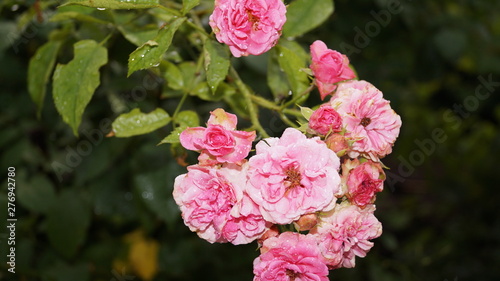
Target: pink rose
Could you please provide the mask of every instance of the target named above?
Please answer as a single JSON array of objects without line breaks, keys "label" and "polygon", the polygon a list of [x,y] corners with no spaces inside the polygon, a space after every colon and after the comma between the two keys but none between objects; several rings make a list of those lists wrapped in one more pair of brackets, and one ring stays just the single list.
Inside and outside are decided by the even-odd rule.
[{"label": "pink rose", "polygon": [[[345,169],[347,176],[346,182],[347,188],[347,196],[352,203],[362,207],[372,203],[375,199],[375,193],[383,191],[383,183],[385,176],[380,163],[369,161],[359,164],[356,158],[357,164],[353,169]],[[343,167],[343,175],[344,173],[344,165]]]},{"label": "pink rose", "polygon": [[344,201],[333,210],[322,217],[316,228],[313,229],[309,232],[317,238],[318,245],[326,263],[330,269],[345,267],[355,267],[355,256],[364,257],[374,244],[370,241],[380,236],[382,232],[382,224],[374,217],[375,205],[367,205],[363,210],[355,205],[351,205],[348,201]]},{"label": "pink rose", "polygon": [[265,240],[261,249],[262,254],[254,260],[254,281],[287,281],[291,280],[318,281],[328,281],[328,269],[321,257],[315,238],[310,235],[305,235],[292,232],[284,232],[277,237],[273,237]]},{"label": "pink rose", "polygon": [[246,183],[246,165],[240,166],[233,164],[226,164],[221,167],[215,166],[201,166],[197,165],[189,166],[187,174],[180,175],[175,179],[173,197],[180,209],[185,224],[202,238],[212,243],[217,242],[230,242],[236,245],[248,243],[258,238],[266,230],[268,225],[260,214],[258,208],[244,192]]},{"label": "pink rose", "polygon": [[331,133],[336,132],[340,132],[342,129],[342,121],[341,117],[333,107],[329,104],[323,104],[316,110],[312,114],[309,119],[309,127],[313,130],[320,134],[325,136]]},{"label": "pink rose", "polygon": [[345,136],[351,139],[353,143],[348,154],[351,158],[357,158],[360,154],[369,158],[374,161],[377,161],[392,151],[392,147],[399,133],[402,122],[400,116],[395,113],[390,106],[390,102],[383,98],[382,92],[366,81],[359,81],[355,80],[346,82],[340,84],[335,94],[330,102],[333,108],[341,115],[343,122],[343,127],[347,129]]},{"label": "pink rose", "polygon": [[201,165],[210,165],[227,162],[230,163],[238,163],[246,157],[251,149],[252,143],[256,136],[255,131],[251,132],[239,131],[235,130],[237,122],[237,117],[233,114],[227,113],[222,109],[218,108],[212,112],[207,124],[207,128],[200,127],[188,128],[180,134],[180,141],[183,147],[190,150],[200,151],[199,161]]},{"label": "pink rose", "polygon": [[349,67],[349,60],[346,56],[336,51],[327,48],[326,44],[318,39],[310,46],[310,50],[312,58],[312,63],[310,67],[316,79],[316,83],[322,99],[333,92],[337,86],[334,84],[342,81],[352,79],[356,77],[355,73]]},{"label": "pink rose", "polygon": [[250,55],[259,55],[267,51],[275,45],[281,34],[281,30],[286,20],[286,9],[282,0],[216,0],[214,12],[210,17],[209,23],[213,30],[218,41],[228,45],[233,56],[237,57]]},{"label": "pink rose", "polygon": [[249,161],[247,193],[258,204],[265,219],[270,222],[280,224],[288,224],[298,219],[302,215],[331,209],[335,194],[340,190],[340,177],[338,173],[340,162],[336,154],[332,151],[317,137],[309,139],[297,129],[287,128],[281,138],[268,138],[259,142],[256,146],[256,154]]}]

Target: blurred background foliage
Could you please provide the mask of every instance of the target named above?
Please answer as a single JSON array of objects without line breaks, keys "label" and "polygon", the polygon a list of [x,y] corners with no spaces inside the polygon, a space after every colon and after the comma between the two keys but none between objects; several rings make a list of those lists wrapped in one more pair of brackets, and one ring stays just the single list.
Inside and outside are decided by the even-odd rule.
[{"label": "blurred background foliage", "polygon": [[[138,71],[126,79],[128,55],[137,47],[118,35],[109,46],[109,63],[101,69],[101,83],[84,113],[79,137],[75,137],[58,114],[51,98],[46,97],[39,120],[36,107],[28,93],[26,80],[29,60],[38,48],[46,42],[50,32],[64,23],[45,20],[55,14],[57,1],[41,1],[43,13],[36,15],[35,0],[4,0],[0,5],[0,133],[0,163],[4,173],[1,178],[0,206],[7,206],[7,166],[16,167],[16,274],[6,273],[7,229],[0,230],[0,280],[252,280],[252,260],[258,255],[255,244],[237,247],[225,244],[210,244],[189,231],[183,224],[171,195],[174,177],[186,171],[178,162],[183,152],[173,145],[157,145],[172,129],[170,125],[149,134],[127,138],[106,137],[111,123],[119,114],[138,107],[147,113],[158,106],[172,113],[178,101],[174,92],[165,91],[165,79],[150,71]],[[330,273],[331,280],[494,280],[500,276],[500,215],[497,201],[500,195],[496,157],[500,156],[500,97],[500,32],[499,1],[446,0],[440,1],[336,0],[334,14],[322,25],[296,40],[306,49],[315,40],[323,40],[329,47],[348,54],[360,77],[380,88],[404,122],[393,152],[383,160],[390,169],[384,191],[377,198],[377,216],[384,226],[384,232],[366,258],[357,260],[357,268],[336,270]],[[266,85],[266,55],[233,59],[244,81],[264,96],[272,96]],[[109,31],[108,25],[96,22],[83,21],[71,27],[66,36],[71,38],[58,56],[58,61],[65,63],[72,58],[71,45],[76,38],[102,40]],[[190,97],[184,107],[198,112],[201,120],[206,120],[208,112],[222,103]],[[278,136],[286,126],[271,112],[261,111],[261,122],[269,134]],[[92,17],[106,22],[105,15],[93,10]],[[320,103],[319,98],[312,96],[308,102],[311,106]],[[6,207],[1,208],[0,221],[6,222]],[[53,163],[63,163],[67,167],[58,172]],[[178,44],[195,38],[174,38]],[[189,154],[187,162],[194,163],[194,155]]]}]

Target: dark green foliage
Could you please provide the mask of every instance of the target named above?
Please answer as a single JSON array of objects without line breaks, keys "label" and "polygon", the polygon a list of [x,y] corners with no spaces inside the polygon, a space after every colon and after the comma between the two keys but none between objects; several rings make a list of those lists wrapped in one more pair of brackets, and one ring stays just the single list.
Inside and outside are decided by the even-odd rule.
[{"label": "dark green foliage", "polygon": [[[181,149],[175,134],[182,128],[205,123],[210,110],[223,106],[243,117],[237,127],[246,128],[251,126],[245,102],[233,84],[222,81],[227,72],[226,64],[211,67],[194,54],[202,53],[216,61],[227,56],[226,50],[213,41],[197,50],[190,42],[206,42],[180,16],[172,30],[156,31],[150,20],[158,17],[166,21],[191,10],[210,10],[213,1],[161,1],[168,10],[102,10],[81,6],[64,6],[53,21],[48,21],[61,1],[40,1],[40,10],[35,9],[35,0],[8,0],[0,2],[0,152],[1,174],[11,166],[16,167],[16,274],[6,272],[6,243],[7,179],[2,175],[0,190],[0,280],[141,280],[127,259],[131,247],[126,235],[140,229],[146,238],[158,241],[158,270],[154,280],[252,280],[252,261],[258,254],[257,245],[235,246],[227,244],[211,244],[199,238],[184,225],[171,195],[174,178],[187,170],[178,163],[196,163],[196,155]],[[500,230],[498,168],[496,157],[500,157],[500,26],[498,1],[457,1],[337,0],[333,14],[321,25],[307,27],[305,33],[289,30],[293,36],[300,36],[292,43],[283,43],[268,54],[232,60],[242,79],[256,92],[269,100],[286,102],[288,90],[301,91],[308,87],[305,73],[290,82],[287,73],[303,62],[302,53],[293,51],[296,42],[307,52],[313,40],[322,40],[330,47],[348,55],[360,78],[369,81],[382,91],[404,123],[393,152],[382,161],[389,167],[385,189],[377,198],[377,215],[385,230],[365,259],[356,259],[356,268],[335,270],[330,273],[331,280],[367,281],[459,280],[494,280],[500,276]],[[93,40],[106,46],[108,63],[100,68],[100,83],[79,121],[69,127],[60,116],[52,99],[52,69],[39,69],[44,76],[34,80],[47,88],[35,90],[36,101],[31,100],[27,85],[30,60],[45,43],[51,42],[59,64],[69,65],[74,57],[73,45],[81,40]],[[165,110],[165,125],[150,133],[126,138],[106,137],[117,117],[136,108],[147,114],[158,108]],[[172,41],[160,64],[145,71],[143,65],[127,68],[130,53],[156,49],[155,42],[144,43],[144,38]],[[259,119],[269,135],[278,136],[287,126],[275,111],[259,110]],[[320,104],[319,94],[314,90],[303,104],[311,107]],[[279,51],[293,54],[296,61],[279,59]],[[46,54],[47,67],[51,68],[51,54]],[[134,1],[148,6],[155,1]],[[157,65],[157,55],[147,64]],[[83,77],[74,77],[65,82],[78,81]],[[176,111],[184,95],[182,110]]]}]

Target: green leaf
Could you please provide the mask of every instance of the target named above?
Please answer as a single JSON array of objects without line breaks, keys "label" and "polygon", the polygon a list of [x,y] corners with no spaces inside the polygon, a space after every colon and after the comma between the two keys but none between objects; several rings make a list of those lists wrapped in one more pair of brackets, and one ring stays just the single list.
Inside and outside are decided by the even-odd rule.
[{"label": "green leaf", "polygon": [[179,137],[182,132],[188,127],[186,126],[182,126],[175,128],[170,134],[161,141],[157,145],[169,143],[171,144],[174,143],[180,143],[180,139]]},{"label": "green leaf", "polygon": [[39,48],[30,60],[28,70],[28,90],[32,99],[36,105],[37,109],[37,117],[40,118],[42,108],[46,92],[46,85],[54,67],[57,54],[61,45],[61,41],[49,41]]},{"label": "green leaf", "polygon": [[175,120],[176,123],[182,125],[180,126],[194,127],[198,127],[200,123],[198,115],[195,111],[190,110],[186,110],[178,113]]},{"label": "green leaf", "polygon": [[291,89],[294,96],[303,92],[310,84],[308,76],[302,69],[306,67],[305,61],[299,57],[296,53],[285,47],[280,45],[277,46],[278,54],[278,62],[280,66],[284,71]]},{"label": "green leaf", "polygon": [[142,113],[138,107],[128,113],[122,114],[116,118],[112,125],[113,131],[116,137],[127,137],[149,133],[168,124],[171,120],[171,119],[167,112],[160,108],[158,108],[153,111],[149,113]]},{"label": "green leaf", "polygon": [[187,18],[182,17],[175,20],[169,24],[159,31],[157,36],[153,40],[149,40],[130,54],[128,64],[128,77],[135,71],[148,68],[159,65],[161,61],[162,55],[166,52],[170,45],[172,41],[174,35],[177,30],[180,26]]},{"label": "green leaf", "polygon": [[40,213],[47,213],[52,205],[53,205],[56,198],[56,195],[52,183],[44,176],[38,174],[27,183],[22,185],[17,186],[17,192],[19,203],[30,211]]},{"label": "green leaf", "polygon": [[300,108],[301,113],[307,121],[308,120],[309,120],[314,111],[315,110],[311,110],[313,109],[307,107],[303,107],[299,106]]},{"label": "green leaf", "polygon": [[110,22],[102,20],[98,18],[88,15],[73,11],[69,11],[67,12],[61,12],[57,13],[53,16],[50,18],[50,22],[56,22],[63,21],[71,19],[74,19],[82,22],[86,22],[100,24],[109,24]]},{"label": "green leaf", "polygon": [[200,1],[198,0],[183,0],[183,7],[181,11],[184,16],[187,12],[188,12],[193,8],[198,5]]},{"label": "green leaf", "polygon": [[236,91],[234,88],[225,83],[220,84],[215,93],[211,93],[208,83],[204,81],[196,85],[196,86],[191,92],[190,94],[198,97],[203,100],[208,101],[220,101],[225,96],[229,96],[235,93]]},{"label": "green leaf", "polygon": [[53,96],[56,107],[64,122],[68,124],[73,129],[73,133],[77,136],[80,123],[85,108],[90,101],[94,93],[100,82],[99,68],[107,63],[107,49],[92,40],[82,40],[74,44],[74,58],[66,65],[58,64],[53,76]]},{"label": "green leaf", "polygon": [[153,24],[147,25],[148,26],[139,27],[129,24],[124,25],[117,25],[117,28],[127,40],[137,46],[141,46],[145,42],[152,38],[158,33],[157,26]]},{"label": "green leaf", "polygon": [[197,68],[195,63],[191,61],[187,61],[180,64],[178,66],[182,74],[184,87],[183,88],[184,92],[190,92],[192,88],[193,88],[195,84],[194,81],[197,74]]},{"label": "green leaf", "polygon": [[70,258],[74,256],[79,246],[84,242],[91,219],[91,209],[81,198],[82,195],[71,189],[64,189],[52,205],[47,214],[47,234],[50,242],[53,248],[66,258]]},{"label": "green leaf", "polygon": [[207,75],[207,82],[209,86],[212,93],[215,94],[218,86],[227,76],[230,64],[230,58],[227,46],[221,44],[213,40],[207,39],[204,44],[205,64],[205,68]]},{"label": "green leaf", "polygon": [[183,75],[180,69],[174,64],[168,61],[164,61],[161,65],[165,67],[164,74],[164,78],[166,79],[168,87],[169,87],[175,90],[180,90],[184,88],[184,80]]},{"label": "green leaf", "polygon": [[319,26],[333,13],[334,9],[333,0],[295,0],[287,8],[287,20],[283,28],[283,36],[286,38],[299,36]]},{"label": "green leaf", "polygon": [[59,261],[50,267],[45,269],[42,276],[49,277],[46,279],[42,278],[42,280],[65,281],[69,280],[76,281],[86,281],[90,279],[89,277],[90,273],[88,269],[88,265],[84,262],[80,262],[74,265],[71,265],[65,262]]},{"label": "green leaf", "polygon": [[180,143],[179,136],[187,127],[199,127],[199,119],[198,115],[195,111],[189,110],[179,112],[176,116],[175,121],[179,126],[174,129],[170,134],[161,141],[158,145],[166,143]]},{"label": "green leaf", "polygon": [[279,53],[277,48],[272,48],[269,53],[269,57],[267,71],[267,83],[272,92],[274,97],[279,100],[284,99],[288,94],[290,90],[290,86],[288,84],[287,80],[286,75],[280,66],[278,61]]},{"label": "green leaf", "polygon": [[159,6],[159,0],[70,0],[61,6],[70,5],[74,5],[74,4],[86,6],[96,8],[123,9],[135,9],[150,8]]}]

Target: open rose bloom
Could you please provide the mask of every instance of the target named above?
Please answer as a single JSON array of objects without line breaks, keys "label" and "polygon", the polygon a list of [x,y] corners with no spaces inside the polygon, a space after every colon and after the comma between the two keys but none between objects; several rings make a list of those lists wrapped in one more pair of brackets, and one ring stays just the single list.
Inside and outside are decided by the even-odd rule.
[{"label": "open rose bloom", "polygon": [[188,174],[179,175],[175,180],[173,196],[180,209],[185,224],[202,238],[212,243],[217,242],[230,242],[234,244],[247,244],[260,237],[267,228],[267,223],[260,214],[258,207],[248,197],[245,193],[246,178],[240,175],[245,173],[246,167],[233,164],[229,164],[221,167],[208,167],[195,165],[188,167]]},{"label": "open rose bloom", "polygon": [[281,138],[269,138],[256,144],[256,155],[250,158],[248,172],[249,182],[247,189],[249,196],[258,204],[265,219],[273,223],[282,224],[288,224],[298,219],[302,215],[319,211],[327,211],[333,207],[332,203],[340,189],[340,177],[338,173],[340,162],[336,154],[326,147],[325,143],[316,138],[309,139],[297,129],[287,128]]},{"label": "open rose bloom", "polygon": [[297,233],[285,232],[277,237],[273,237],[265,240],[261,250],[261,255],[254,260],[254,281],[277,281],[300,280],[307,280],[328,281],[328,269],[322,257],[315,238],[311,235],[305,235]]},{"label": "open rose bloom", "polygon": [[332,269],[342,267],[350,268],[355,266],[355,257],[365,257],[368,251],[372,248],[373,244],[370,240],[379,237],[382,232],[382,228],[381,224],[374,215],[375,207],[374,205],[367,206],[363,209],[346,201],[345,201],[332,211],[322,217],[316,228],[312,229],[310,233],[317,238],[319,248],[328,267]]},{"label": "open rose bloom", "polygon": [[383,98],[382,92],[366,81],[355,80],[341,83],[330,101],[331,106],[340,114],[346,132],[345,136],[353,141],[349,154],[350,158],[355,158],[361,155],[375,161],[391,153],[393,144],[398,136],[402,122],[400,117],[391,107],[389,101]]},{"label": "open rose bloom", "polygon": [[215,34],[218,41],[228,45],[233,56],[238,57],[250,55],[259,55],[271,49],[277,42],[281,34],[281,30],[286,20],[286,9],[282,0],[215,0],[215,8],[209,22]]}]

